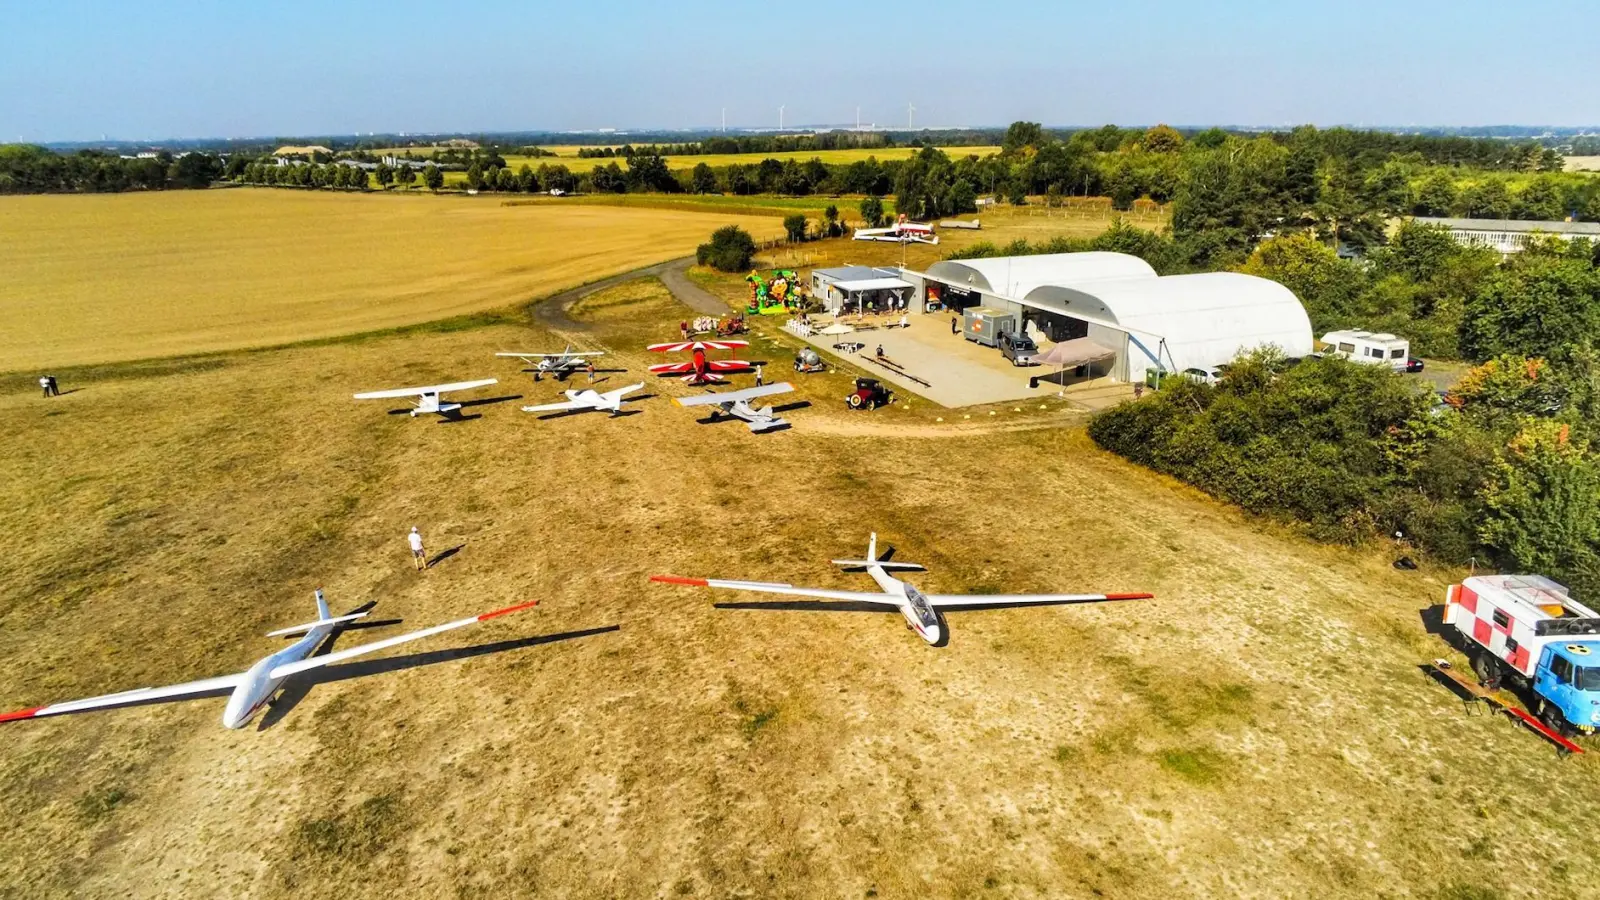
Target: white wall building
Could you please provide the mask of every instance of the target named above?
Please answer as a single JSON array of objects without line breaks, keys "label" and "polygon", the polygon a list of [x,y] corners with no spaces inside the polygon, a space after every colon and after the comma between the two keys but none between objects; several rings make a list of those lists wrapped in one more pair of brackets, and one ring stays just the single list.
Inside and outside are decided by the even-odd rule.
[{"label": "white wall building", "polygon": [[1412,220],[1418,224],[1447,227],[1457,242],[1466,245],[1486,246],[1496,250],[1504,256],[1521,251],[1535,232],[1565,238],[1586,237],[1592,240],[1600,240],[1600,223],[1586,222],[1416,217]]}]

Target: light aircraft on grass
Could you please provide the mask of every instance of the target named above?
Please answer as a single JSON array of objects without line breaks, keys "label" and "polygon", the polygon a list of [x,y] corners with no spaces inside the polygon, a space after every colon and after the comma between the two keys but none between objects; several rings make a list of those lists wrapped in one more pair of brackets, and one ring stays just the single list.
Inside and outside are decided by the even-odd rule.
[{"label": "light aircraft on grass", "polygon": [[712,405],[711,415],[714,420],[720,413],[744,420],[753,433],[789,426],[787,421],[774,415],[772,405],[757,410],[750,405],[750,401],[758,398],[793,391],[792,385],[785,382],[737,391],[721,393],[709,393],[681,398],[674,398],[675,403],[684,407]]},{"label": "light aircraft on grass", "polygon": [[914,242],[937,245],[939,240],[932,226],[908,221],[903,213],[893,225],[884,228],[856,229],[851,236],[855,240],[864,240],[905,243]]},{"label": "light aircraft on grass", "polygon": [[[848,605],[794,604],[791,609],[852,609],[861,604],[895,610],[901,613],[910,629],[915,631],[930,645],[942,645],[947,631],[941,611],[955,611],[986,607],[1062,604],[1085,602],[1148,599],[1154,595],[1145,593],[1008,595],[953,595],[925,594],[909,583],[888,574],[889,570],[922,571],[924,567],[917,564],[892,561],[893,547],[880,558],[876,552],[876,536],[873,532],[865,560],[832,560],[847,570],[864,570],[880,587],[880,592],[861,592],[796,587],[791,584],[694,578],[666,575],[651,575],[651,581],[670,584],[788,595],[844,602]],[[722,608],[785,608],[774,604],[721,604]]]},{"label": "light aircraft on grass", "polygon": [[497,378],[477,380],[438,385],[384,390],[353,394],[354,399],[360,400],[405,398],[416,397],[415,408],[409,411],[412,417],[422,414],[433,413],[448,415],[461,409],[462,404],[456,403],[440,404],[441,395],[445,393],[469,390],[497,384]]},{"label": "light aircraft on grass", "polygon": [[738,359],[711,360],[706,356],[706,350],[731,350],[748,346],[748,340],[695,340],[654,344],[646,346],[648,351],[661,353],[692,351],[692,359],[685,362],[650,365],[647,370],[658,375],[683,375],[682,381],[692,386],[722,382],[720,373],[746,371],[753,368],[752,364]]},{"label": "light aircraft on grass", "polygon": [[643,382],[602,393],[590,389],[582,390],[568,390],[564,392],[568,399],[566,402],[522,407],[524,412],[595,411],[605,411],[616,417],[621,411],[621,405],[624,401],[624,396],[643,387]]},{"label": "light aircraft on grass", "polygon": [[311,656],[327,637],[368,613],[332,617],[320,588],[315,592],[318,620],[268,633],[269,638],[305,631],[305,636],[286,648],[260,660],[243,672],[164,687],[136,689],[113,694],[0,714],[0,722],[14,721],[205,695],[230,694],[221,721],[228,729],[240,729],[275,695],[286,679],[293,675],[536,606],[537,600],[323,655]]},{"label": "light aircraft on grass", "polygon": [[533,376],[535,381],[540,381],[542,375],[551,374],[561,380],[573,372],[585,368],[589,363],[587,358],[603,356],[605,351],[573,352],[570,343],[562,353],[539,353],[497,352],[496,357],[517,358],[534,368]]}]

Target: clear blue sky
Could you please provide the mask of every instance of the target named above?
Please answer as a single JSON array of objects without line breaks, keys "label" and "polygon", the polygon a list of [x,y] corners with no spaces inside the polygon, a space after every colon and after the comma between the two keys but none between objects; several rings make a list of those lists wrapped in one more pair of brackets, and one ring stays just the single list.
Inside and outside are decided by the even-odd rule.
[{"label": "clear blue sky", "polygon": [[282,135],[384,131],[468,131],[715,126],[723,106],[730,126],[776,126],[781,103],[787,125],[852,121],[859,104],[864,121],[904,126],[910,101],[919,125],[994,125],[1022,118],[1053,124],[1522,124],[1600,124],[1600,96],[1591,83],[1596,22],[1593,1],[1547,0],[1524,8],[1498,0],[1346,0],[1311,4],[1292,0],[1098,0],[1094,2],[946,2],[942,0],[801,0],[792,3],[610,0],[532,4],[495,0],[221,3],[163,0],[136,3],[0,0],[0,141]]}]

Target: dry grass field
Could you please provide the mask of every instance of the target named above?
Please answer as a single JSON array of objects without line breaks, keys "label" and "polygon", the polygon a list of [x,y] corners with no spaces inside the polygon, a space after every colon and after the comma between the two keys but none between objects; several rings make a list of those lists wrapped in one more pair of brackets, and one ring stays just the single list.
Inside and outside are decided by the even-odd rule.
[{"label": "dry grass field", "polygon": [[[594,295],[576,309],[584,329],[559,335],[520,321],[103,371],[55,401],[16,387],[0,395],[0,584],[0,709],[234,671],[281,645],[263,633],[306,619],[318,584],[339,612],[364,604],[404,625],[343,636],[341,646],[534,598],[540,608],[408,646],[375,662],[344,663],[292,689],[259,729],[222,730],[220,699],[0,725],[0,896],[11,897],[1208,897],[1590,897],[1600,872],[1592,838],[1600,770],[1590,756],[1559,762],[1536,739],[1489,718],[1471,718],[1415,664],[1448,653],[1417,617],[1457,572],[1395,572],[1385,552],[1317,546],[1096,450],[1065,412],[975,429],[934,426],[919,412],[846,413],[837,375],[802,383],[793,430],[759,437],[666,403],[683,385],[654,381],[634,416],[537,419],[516,407],[556,396],[490,352],[575,342],[610,349],[608,384],[625,384],[647,361],[640,344],[672,335],[684,312],[649,281]],[[892,614],[714,609],[707,593],[648,583],[657,571],[859,588],[865,578],[833,572],[826,559],[860,552],[870,529],[931,570],[912,579],[931,591],[1152,590],[1149,602],[952,614],[949,647],[924,647]],[[355,389],[494,374],[503,382],[461,421],[414,420],[347,397]],[[413,573],[402,535],[416,523],[446,560]],[[785,349],[764,339],[753,349],[786,371]]]},{"label": "dry grass field", "polygon": [[759,238],[782,235],[778,219],[720,212],[597,206],[504,206],[492,198],[355,195],[289,190],[238,189],[88,196],[0,197],[0,312],[8,324],[0,333],[0,372],[136,359],[277,344],[418,323],[500,307],[689,252],[720,225],[738,221]]}]

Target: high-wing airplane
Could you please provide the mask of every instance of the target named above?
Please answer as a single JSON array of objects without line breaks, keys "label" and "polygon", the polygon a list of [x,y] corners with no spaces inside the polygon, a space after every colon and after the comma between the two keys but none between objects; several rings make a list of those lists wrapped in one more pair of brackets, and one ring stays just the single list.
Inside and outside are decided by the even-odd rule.
[{"label": "high-wing airplane", "polygon": [[[881,558],[876,555],[876,536],[874,532],[870,538],[867,558],[860,560],[832,560],[848,570],[864,569],[880,587],[881,592],[860,592],[796,587],[791,584],[694,578],[666,575],[651,575],[651,581],[671,584],[789,595],[884,607],[901,613],[910,629],[916,631],[929,645],[941,645],[947,631],[941,611],[953,611],[986,607],[1061,604],[1085,602],[1148,599],[1154,595],[1145,593],[1009,595],[951,595],[925,594],[909,583],[889,575],[888,570],[921,571],[925,568],[917,564],[891,561],[892,549]],[[761,608],[771,604],[749,604],[734,608]],[[813,608],[830,609],[828,604],[814,604]]]},{"label": "high-wing airplane", "polygon": [[938,238],[931,226],[919,223],[908,222],[903,213],[894,224],[886,228],[856,229],[851,237],[855,240],[866,240],[907,243],[914,242],[938,245]]},{"label": "high-wing airplane", "polygon": [[653,365],[648,367],[649,372],[660,375],[683,375],[682,380],[691,386],[718,383],[723,380],[718,373],[746,371],[754,367],[750,363],[736,359],[710,360],[706,355],[707,350],[731,350],[748,346],[748,340],[696,340],[655,344],[649,345],[646,350],[665,353],[692,350],[691,361]]},{"label": "high-wing airplane", "polygon": [[750,401],[758,398],[793,391],[792,386],[787,382],[723,393],[709,393],[674,399],[675,404],[685,407],[712,405],[711,417],[716,418],[720,413],[743,419],[753,433],[788,426],[789,422],[775,416],[770,405],[757,410],[750,405]]},{"label": "high-wing airplane", "polygon": [[567,375],[588,365],[588,358],[603,356],[605,351],[573,352],[570,343],[562,353],[537,353],[499,352],[494,355],[498,357],[518,358],[534,368],[533,376],[535,381],[540,381],[543,374],[550,374],[563,380]]},{"label": "high-wing airplane", "polygon": [[366,613],[332,617],[320,588],[315,592],[318,620],[268,633],[269,638],[305,631],[305,636],[285,649],[261,659],[244,672],[170,686],[140,689],[0,714],[0,723],[151,702],[230,694],[221,720],[228,729],[242,728],[276,693],[285,680],[292,675],[537,606],[537,600],[319,656],[310,656],[328,636]]},{"label": "high-wing airplane", "polygon": [[497,379],[486,379],[429,386],[393,389],[353,394],[355,400],[404,398],[417,397],[414,409],[410,410],[410,414],[413,418],[420,414],[433,413],[448,415],[461,409],[462,404],[456,403],[440,404],[440,398],[443,393],[474,389],[497,384]]},{"label": "high-wing airplane", "polygon": [[602,393],[590,389],[565,391],[568,400],[564,402],[522,407],[524,412],[593,411],[606,411],[615,416],[620,413],[624,396],[643,387],[643,382]]}]

